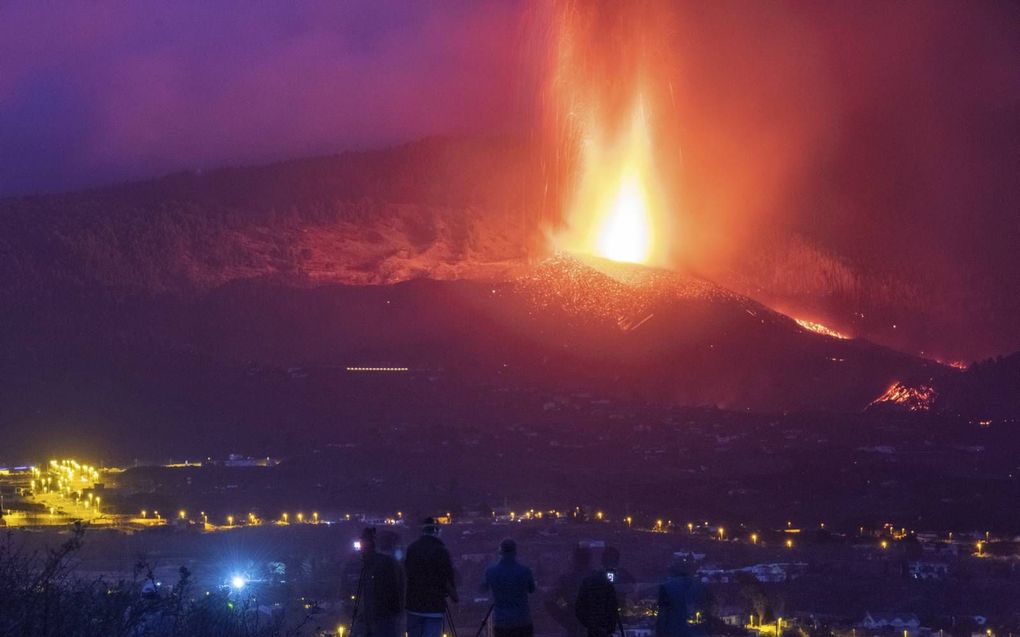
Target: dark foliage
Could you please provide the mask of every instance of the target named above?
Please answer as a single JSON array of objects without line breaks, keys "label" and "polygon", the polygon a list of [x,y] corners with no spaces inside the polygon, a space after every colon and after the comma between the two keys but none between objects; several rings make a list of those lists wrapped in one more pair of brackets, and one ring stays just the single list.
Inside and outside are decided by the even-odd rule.
[{"label": "dark foliage", "polygon": [[271,637],[302,634],[304,621],[285,630],[286,616],[282,609],[268,614],[251,600],[235,599],[225,594],[195,595],[189,571],[182,567],[177,581],[168,594],[144,593],[143,582],[152,576],[146,563],[136,565],[132,579],[113,582],[101,578],[85,579],[76,574],[76,555],[84,542],[85,528],[80,522],[72,528],[71,535],[63,544],[44,553],[23,551],[14,541],[13,533],[9,532],[0,546],[0,636],[5,637],[214,637]]}]

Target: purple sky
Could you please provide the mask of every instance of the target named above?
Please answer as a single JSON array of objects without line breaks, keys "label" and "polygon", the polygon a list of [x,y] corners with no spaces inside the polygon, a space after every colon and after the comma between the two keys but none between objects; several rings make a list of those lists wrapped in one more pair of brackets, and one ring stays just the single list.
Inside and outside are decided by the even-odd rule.
[{"label": "purple sky", "polygon": [[388,0],[252,2],[174,0],[170,2],[0,2],[0,196],[70,188],[197,167],[253,162],[405,141],[432,134],[485,130],[512,125],[516,83],[511,76],[520,66],[509,51],[520,32],[521,9],[512,2],[397,2]]}]

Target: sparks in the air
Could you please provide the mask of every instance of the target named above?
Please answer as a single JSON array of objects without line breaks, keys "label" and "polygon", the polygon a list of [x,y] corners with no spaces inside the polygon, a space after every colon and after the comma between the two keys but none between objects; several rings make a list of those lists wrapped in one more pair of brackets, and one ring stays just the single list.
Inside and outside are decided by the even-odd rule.
[{"label": "sparks in the air", "polygon": [[663,260],[665,252],[657,234],[663,223],[661,196],[657,187],[653,148],[646,115],[639,101],[632,113],[630,123],[613,139],[607,139],[598,127],[593,127],[583,146],[578,186],[569,208],[567,228],[556,239],[557,247],[565,251],[602,257],[621,262],[654,264]]}]

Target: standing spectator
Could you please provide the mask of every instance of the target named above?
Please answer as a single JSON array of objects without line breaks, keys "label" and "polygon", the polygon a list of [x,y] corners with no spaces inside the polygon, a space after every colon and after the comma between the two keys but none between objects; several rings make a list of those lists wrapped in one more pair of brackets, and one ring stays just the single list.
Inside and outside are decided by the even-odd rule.
[{"label": "standing spectator", "polygon": [[500,543],[500,559],[498,563],[486,569],[482,589],[487,592],[491,591],[493,602],[493,628],[495,637],[533,637],[534,629],[529,604],[528,595],[536,590],[535,581],[531,569],[517,562],[517,546],[515,540],[507,538]]},{"label": "standing spectator", "polygon": [[406,608],[407,622],[407,637],[441,637],[447,597],[454,602],[458,601],[451,558],[443,542],[438,538],[440,526],[434,518],[429,517],[423,523],[421,536],[408,547],[405,563],[407,583]]},{"label": "standing spectator", "polygon": [[586,630],[589,637],[609,637],[620,625],[619,600],[614,582],[616,575],[615,569],[619,561],[619,552],[611,548],[603,550],[603,569],[590,574],[582,582],[575,605],[575,613],[578,620]]},{"label": "standing spectator", "polygon": [[691,606],[698,603],[701,592],[699,583],[692,578],[685,563],[681,561],[675,561],[668,568],[666,581],[659,587],[658,602],[658,611],[656,625],[656,637],[689,637],[692,633],[691,628],[688,622]]},{"label": "standing spectator", "polygon": [[375,528],[366,528],[361,535],[362,568],[356,602],[356,614],[352,622],[352,636],[357,637],[397,637],[400,614],[402,609],[404,578],[400,564],[392,555],[379,551]]},{"label": "standing spectator", "polygon": [[563,629],[563,637],[585,637],[587,630],[578,622],[573,606],[577,593],[583,581],[591,572],[591,550],[586,546],[576,546],[573,552],[571,568],[569,572],[563,574],[557,579],[555,587],[545,606],[548,613]]}]

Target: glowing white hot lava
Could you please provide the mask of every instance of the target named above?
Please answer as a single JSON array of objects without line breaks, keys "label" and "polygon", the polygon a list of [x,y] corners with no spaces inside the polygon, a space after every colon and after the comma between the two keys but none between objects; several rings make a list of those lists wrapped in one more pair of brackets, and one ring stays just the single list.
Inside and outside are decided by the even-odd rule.
[{"label": "glowing white hot lava", "polygon": [[662,264],[666,256],[663,228],[665,224],[663,197],[658,187],[653,148],[646,115],[639,102],[633,110],[628,126],[609,139],[593,123],[583,146],[578,186],[569,208],[566,228],[553,239],[557,248],[568,252],[591,255],[622,262],[645,264]]},{"label": "glowing white hot lava", "polygon": [[610,211],[602,225],[597,246],[601,255],[612,260],[637,263],[643,263],[648,259],[651,245],[651,230],[647,210],[647,202],[636,177],[628,174],[623,179]]}]

